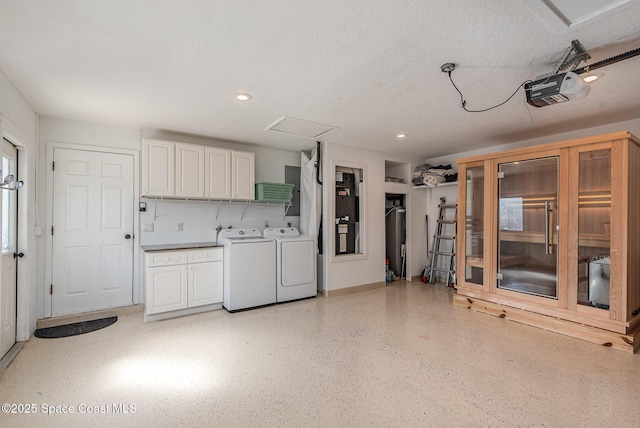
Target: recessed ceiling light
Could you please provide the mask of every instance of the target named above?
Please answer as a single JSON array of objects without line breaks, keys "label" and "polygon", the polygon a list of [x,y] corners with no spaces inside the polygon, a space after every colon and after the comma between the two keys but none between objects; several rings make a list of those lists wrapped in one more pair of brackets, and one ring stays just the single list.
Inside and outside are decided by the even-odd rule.
[{"label": "recessed ceiling light", "polygon": [[603,76],[603,74],[590,73],[583,78],[583,81],[587,83],[591,83],[597,80]]},{"label": "recessed ceiling light", "polygon": [[406,136],[407,135],[403,133],[399,133],[398,135],[397,133],[397,138],[405,138]]},{"label": "recessed ceiling light", "polygon": [[248,101],[252,99],[251,95],[246,93],[237,93],[235,96],[237,100],[242,101]]}]

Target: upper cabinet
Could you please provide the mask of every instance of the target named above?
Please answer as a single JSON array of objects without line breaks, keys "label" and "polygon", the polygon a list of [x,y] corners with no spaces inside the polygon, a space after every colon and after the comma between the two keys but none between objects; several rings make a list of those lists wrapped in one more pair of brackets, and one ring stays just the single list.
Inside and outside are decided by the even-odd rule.
[{"label": "upper cabinet", "polygon": [[176,175],[175,184],[175,197],[181,197],[200,198],[205,196],[205,170],[204,166],[205,152],[205,147],[191,144],[175,143],[175,171]]},{"label": "upper cabinet", "polygon": [[241,200],[253,200],[255,196],[255,157],[254,153],[204,146],[150,139],[144,139],[142,147],[142,196],[157,197],[193,198]]},{"label": "upper cabinet", "polygon": [[147,196],[165,196],[169,197],[175,195],[175,143],[161,140],[146,139],[143,141],[142,154],[142,195]]},{"label": "upper cabinet", "polygon": [[255,199],[255,160],[254,153],[233,151],[231,154],[232,164],[232,178],[231,182],[232,190],[232,199],[253,200]]},{"label": "upper cabinet", "polygon": [[216,199],[231,199],[231,151],[229,150],[211,147],[205,147],[205,193],[208,197]]}]

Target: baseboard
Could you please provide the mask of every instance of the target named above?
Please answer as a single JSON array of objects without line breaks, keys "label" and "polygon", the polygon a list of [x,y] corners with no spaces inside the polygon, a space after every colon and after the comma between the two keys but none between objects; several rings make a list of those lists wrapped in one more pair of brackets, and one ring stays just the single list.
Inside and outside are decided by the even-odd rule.
[{"label": "baseboard", "polygon": [[5,369],[14,358],[23,346],[25,342],[16,342],[13,346],[0,361],[0,373]]},{"label": "baseboard", "polygon": [[640,328],[636,328],[627,334],[623,334],[593,327],[562,319],[525,310],[490,302],[483,300],[455,294],[453,298],[453,303],[458,306],[539,328],[583,340],[603,346],[631,353],[637,352],[640,347]]},{"label": "baseboard", "polygon": [[80,322],[88,321],[133,313],[142,312],[145,306],[141,304],[112,308],[82,313],[65,315],[37,320],[36,329],[52,327]]},{"label": "baseboard", "polygon": [[343,288],[334,290],[329,290],[325,293],[327,297],[331,297],[348,294],[380,288],[386,287],[387,283],[385,282],[376,282],[378,283],[367,284],[350,287]]},{"label": "baseboard", "polygon": [[159,321],[173,318],[216,310],[221,310],[223,307],[221,302],[213,304],[178,310],[172,311],[153,314],[144,314],[144,321],[147,322]]}]

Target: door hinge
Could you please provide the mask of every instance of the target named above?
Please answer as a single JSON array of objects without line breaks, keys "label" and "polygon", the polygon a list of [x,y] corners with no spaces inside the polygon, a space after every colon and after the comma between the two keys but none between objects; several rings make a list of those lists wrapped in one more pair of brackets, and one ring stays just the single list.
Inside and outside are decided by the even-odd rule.
[{"label": "door hinge", "polygon": [[55,171],[55,161],[53,161],[52,164],[52,170]]},{"label": "door hinge", "polygon": [[51,235],[55,234],[54,233],[54,228],[52,225],[51,230]]},{"label": "door hinge", "polygon": [[497,178],[500,179],[504,178],[504,173],[505,172],[501,171],[497,173]]},{"label": "door hinge", "polygon": [[54,294],[53,293],[53,286],[51,283],[50,288],[50,295]]}]

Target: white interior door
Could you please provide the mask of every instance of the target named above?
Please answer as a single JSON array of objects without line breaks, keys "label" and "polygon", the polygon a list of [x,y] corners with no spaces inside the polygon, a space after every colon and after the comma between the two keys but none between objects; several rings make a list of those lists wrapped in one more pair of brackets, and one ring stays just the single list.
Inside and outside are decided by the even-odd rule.
[{"label": "white interior door", "polygon": [[131,305],[133,301],[133,282],[134,160],[132,155],[59,148],[54,148],[53,245],[52,281],[51,294],[52,316],[97,310],[112,307]]},{"label": "white interior door", "polygon": [[[0,281],[0,359],[4,356],[15,343],[16,339],[16,299],[17,293],[16,260],[15,256],[17,243],[16,223],[17,215],[17,191],[5,190],[0,190],[1,218],[2,230],[1,234],[2,248],[2,272]],[[3,138],[2,163],[0,181],[11,174],[17,177],[17,149],[8,141]]]}]

